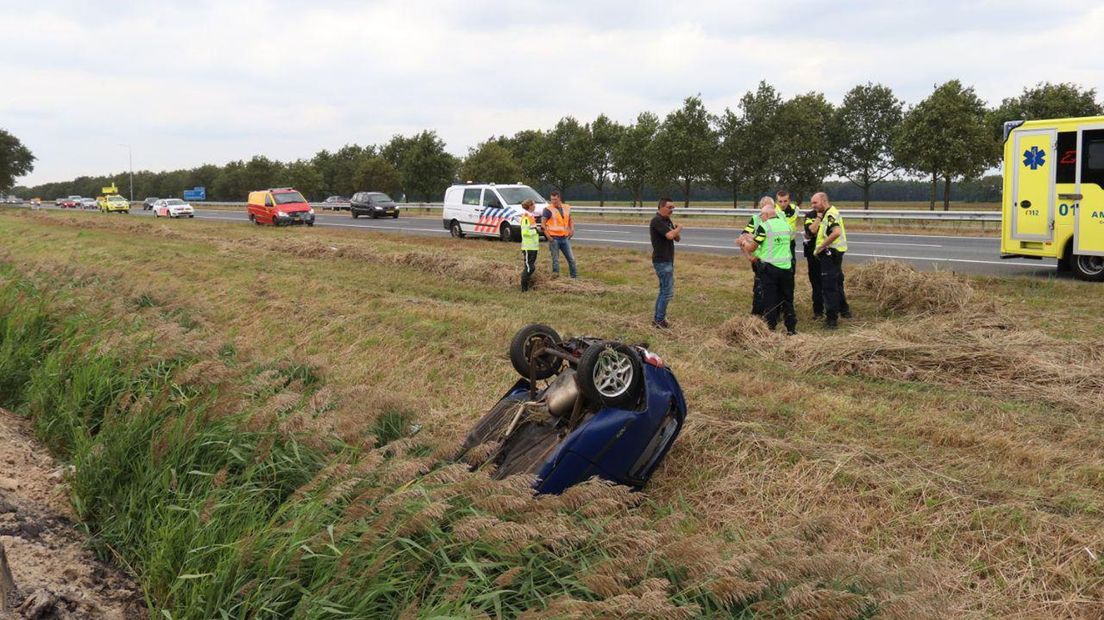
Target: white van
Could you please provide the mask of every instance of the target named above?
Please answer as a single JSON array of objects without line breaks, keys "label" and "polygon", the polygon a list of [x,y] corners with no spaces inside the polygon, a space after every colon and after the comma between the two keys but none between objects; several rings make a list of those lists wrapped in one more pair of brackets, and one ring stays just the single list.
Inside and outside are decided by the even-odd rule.
[{"label": "white van", "polygon": [[460,238],[469,235],[500,237],[503,241],[520,241],[520,216],[523,211],[520,203],[531,198],[535,203],[534,211],[537,221],[548,202],[529,186],[522,184],[501,185],[489,184],[452,185],[446,191],[443,210],[443,226],[453,237]]}]

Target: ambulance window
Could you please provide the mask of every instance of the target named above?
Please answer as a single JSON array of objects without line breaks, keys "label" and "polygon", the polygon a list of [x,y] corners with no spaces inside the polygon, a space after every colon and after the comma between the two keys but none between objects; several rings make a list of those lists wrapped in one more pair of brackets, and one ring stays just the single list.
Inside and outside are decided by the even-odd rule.
[{"label": "ambulance window", "polygon": [[469,188],[464,190],[462,203],[466,205],[471,205],[478,206],[480,203],[480,189],[476,188]]},{"label": "ambulance window", "polygon": [[1083,131],[1082,138],[1083,151],[1081,177],[1082,183],[1092,183],[1104,188],[1104,130]]},{"label": "ambulance window", "polygon": [[1068,183],[1072,184],[1076,181],[1075,177],[1077,158],[1076,144],[1077,132],[1059,132],[1057,138],[1057,152],[1058,162],[1056,172],[1056,183]]}]

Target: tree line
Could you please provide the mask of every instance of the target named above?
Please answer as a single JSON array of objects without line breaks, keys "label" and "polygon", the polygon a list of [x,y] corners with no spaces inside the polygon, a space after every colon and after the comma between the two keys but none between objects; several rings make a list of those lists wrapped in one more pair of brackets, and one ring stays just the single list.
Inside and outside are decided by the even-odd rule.
[{"label": "tree line", "polygon": [[[525,129],[510,136],[494,136],[471,148],[462,159],[448,153],[442,140],[431,129],[412,136],[396,136],[381,146],[349,144],[336,151],[321,150],[311,158],[282,163],[261,155],[220,166],[208,164],[193,169],[134,173],[135,196],[179,196],[184,189],[204,185],[211,200],[241,201],[251,189],[292,185],[314,200],[366,190],[382,191],[412,200],[439,201],[448,185],[455,182],[524,182],[545,191],[555,188],[576,199],[628,199],[639,205],[663,192],[684,200],[730,200],[733,204],[786,187],[800,201],[825,186],[842,199],[861,199],[868,209],[870,200],[927,200],[933,210],[940,199],[946,211],[952,199],[1000,200],[1000,177],[981,177],[1000,161],[1005,120],[1104,115],[1095,90],[1068,83],[1041,83],[991,108],[958,79],[935,86],[930,96],[909,107],[885,85],[869,83],[853,87],[836,106],[817,91],[784,98],[766,81],[744,95],[735,108],[711,114],[697,95],[686,98],[681,107],[662,117],[645,111],[625,126],[603,114],[588,123],[566,116],[548,130]],[[23,194],[50,197],[73,194],[93,195],[113,180],[123,187],[126,172],[17,189]]]}]

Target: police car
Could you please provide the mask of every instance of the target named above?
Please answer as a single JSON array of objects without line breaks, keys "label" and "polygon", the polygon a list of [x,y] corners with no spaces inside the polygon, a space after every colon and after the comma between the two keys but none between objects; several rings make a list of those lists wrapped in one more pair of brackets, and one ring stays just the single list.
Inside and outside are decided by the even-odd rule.
[{"label": "police car", "polygon": [[462,238],[469,235],[476,236],[498,237],[505,241],[520,241],[520,217],[524,210],[520,204],[529,198],[535,202],[534,210],[537,220],[548,203],[540,194],[527,185],[521,184],[498,185],[494,184],[451,185],[446,191],[443,212],[443,226],[454,238]]}]

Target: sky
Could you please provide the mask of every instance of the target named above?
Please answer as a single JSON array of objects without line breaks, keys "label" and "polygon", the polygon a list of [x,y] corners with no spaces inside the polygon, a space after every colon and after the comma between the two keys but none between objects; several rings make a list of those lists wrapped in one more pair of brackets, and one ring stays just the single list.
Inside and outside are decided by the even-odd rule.
[{"label": "sky", "polygon": [[16,183],[26,185],[125,171],[131,154],[135,170],[177,169],[262,155],[289,161],[348,144],[381,144],[392,136],[434,129],[457,156],[491,136],[552,127],[564,115],[586,122],[603,113],[626,124],[645,110],[665,115],[696,93],[714,114],[737,106],[741,96],[765,79],[787,97],[816,90],[837,104],[851,87],[867,82],[884,83],[910,105],[924,99],[936,84],[958,77],[993,105],[1039,82],[1073,82],[1104,94],[1104,4],[1098,1],[1031,1],[825,2],[794,0],[659,2],[644,0],[287,1],[283,0],[149,2],[6,0],[0,3],[0,126],[20,139],[38,158],[33,172]]}]

